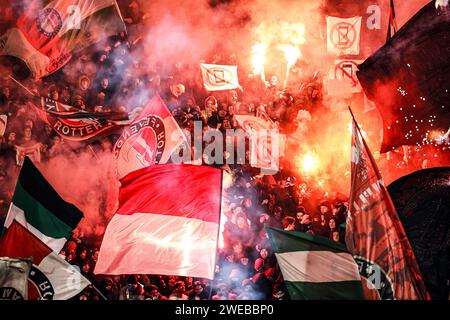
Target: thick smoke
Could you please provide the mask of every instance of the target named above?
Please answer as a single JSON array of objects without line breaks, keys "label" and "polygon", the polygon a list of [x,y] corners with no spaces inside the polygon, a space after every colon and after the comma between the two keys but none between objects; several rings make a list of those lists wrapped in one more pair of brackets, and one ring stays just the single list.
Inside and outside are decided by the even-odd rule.
[{"label": "thick smoke", "polygon": [[89,146],[82,151],[76,153],[70,150],[70,147],[65,147],[65,151],[46,162],[39,167],[44,175],[63,199],[74,204],[84,213],[84,218],[77,227],[87,235],[91,235],[100,238],[104,233],[107,221],[111,218],[117,205],[117,200],[119,183],[115,178],[114,165],[111,152],[108,145],[104,145],[103,148],[96,148]]},{"label": "thick smoke", "polygon": [[[251,52],[254,44],[265,43],[268,49],[265,66],[266,78],[277,75],[281,83],[285,80],[286,62],[281,47],[286,44],[298,47],[301,54],[292,73],[288,89],[299,90],[304,84],[296,84],[295,72],[310,78],[326,76],[335,59],[327,57],[326,46],[326,28],[324,16],[324,5],[339,10],[342,1],[312,1],[308,0],[294,1],[268,1],[260,0],[219,2],[212,5],[210,1],[138,1],[143,14],[142,21],[130,27],[132,31],[129,41],[137,44],[132,51],[120,58],[122,62],[112,78],[112,82],[125,79],[134,80],[145,73],[168,75],[178,72],[184,73],[190,78],[199,79],[199,62],[237,64],[243,81],[252,71]],[[316,120],[310,121],[308,112],[302,111],[296,119],[300,124],[295,132],[291,132],[291,142],[297,146],[286,153],[286,159],[296,159],[289,164],[299,173],[305,175],[312,181],[329,181],[322,185],[324,189],[331,188],[345,193],[349,191],[350,149],[350,117],[346,107],[352,106],[363,128],[369,134],[368,141],[372,151],[379,150],[381,121],[376,113],[363,114],[364,102],[341,97],[339,99],[324,97],[322,104],[326,112],[313,116]],[[112,158],[109,149],[92,149],[88,147],[81,154],[72,152],[70,148],[41,168],[60,194],[81,208],[87,216],[80,227],[87,232],[100,235],[116,204],[111,190],[117,192],[117,181],[111,167]],[[396,1],[397,22],[399,27],[428,1],[424,0],[407,1]],[[144,104],[148,94],[147,90],[143,85],[142,89],[127,95],[117,94],[116,104],[131,110]],[[65,76],[75,79],[81,70],[89,74],[96,74],[96,66],[75,58],[63,71]],[[307,173],[303,167],[304,155],[310,153],[317,159],[317,170]],[[405,173],[381,164],[381,170],[387,173],[387,183]],[[386,26],[386,5],[382,4],[382,29]],[[133,7],[121,7],[122,11],[133,10]],[[29,83],[30,87],[39,87],[40,83]],[[95,48],[104,50],[100,42]],[[409,171],[420,168],[412,166]]]}]

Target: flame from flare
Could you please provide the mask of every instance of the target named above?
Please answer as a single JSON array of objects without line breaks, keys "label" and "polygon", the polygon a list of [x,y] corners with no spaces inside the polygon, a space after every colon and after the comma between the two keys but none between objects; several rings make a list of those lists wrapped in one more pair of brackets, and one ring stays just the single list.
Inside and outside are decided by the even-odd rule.
[{"label": "flame from flare", "polygon": [[254,74],[259,74],[263,73],[266,56],[267,45],[263,43],[256,43],[252,48],[252,62],[254,70]]},{"label": "flame from flare", "polygon": [[302,55],[300,48],[300,46],[306,43],[305,34],[305,25],[302,23],[294,23],[274,21],[262,23],[255,29],[255,35],[258,41],[252,48],[252,63],[256,74],[260,73],[264,70],[263,66],[266,59],[266,54],[267,48],[275,48],[283,52],[289,68],[293,66]]},{"label": "flame from flare", "polygon": [[299,48],[292,45],[282,45],[281,47],[280,45],[280,50],[284,52],[284,55],[287,62],[288,68],[290,68],[295,65],[295,64],[297,61],[301,56],[301,52]]},{"label": "flame from flare", "polygon": [[315,173],[319,168],[319,160],[316,155],[313,152],[309,151],[303,156],[304,157],[297,160],[300,161],[299,166],[300,167],[301,167],[302,172],[309,175]]}]

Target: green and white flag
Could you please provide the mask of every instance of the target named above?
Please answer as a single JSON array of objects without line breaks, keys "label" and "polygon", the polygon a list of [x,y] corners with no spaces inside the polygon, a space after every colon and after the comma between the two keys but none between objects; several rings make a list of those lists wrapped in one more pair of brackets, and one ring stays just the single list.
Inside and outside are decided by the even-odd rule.
[{"label": "green and white flag", "polygon": [[342,244],[330,240],[326,238],[294,231],[287,231],[266,227],[269,238],[280,268],[288,291],[292,300],[342,300],[353,299],[360,300],[364,299],[358,266],[351,255]]},{"label": "green and white flag", "polygon": [[55,252],[59,253],[67,241],[72,235],[72,230],[76,228],[79,222],[83,217],[83,213],[76,207],[70,203],[64,201],[43,176],[28,157],[25,157],[23,165],[21,169],[14,194],[4,226],[7,229],[15,219]]}]

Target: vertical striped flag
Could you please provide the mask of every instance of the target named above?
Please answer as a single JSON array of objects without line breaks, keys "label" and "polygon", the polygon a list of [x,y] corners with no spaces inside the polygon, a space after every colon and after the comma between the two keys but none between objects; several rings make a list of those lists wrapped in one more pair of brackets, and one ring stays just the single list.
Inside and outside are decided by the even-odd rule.
[{"label": "vertical striped flag", "polygon": [[354,118],[353,119],[352,154],[350,205],[346,228],[346,243],[349,250],[354,256],[360,267],[361,276],[368,282],[363,287],[368,298],[375,299],[397,299],[406,300],[427,299],[428,296],[420,270],[402,224],[399,218],[374,159],[364,139]]}]

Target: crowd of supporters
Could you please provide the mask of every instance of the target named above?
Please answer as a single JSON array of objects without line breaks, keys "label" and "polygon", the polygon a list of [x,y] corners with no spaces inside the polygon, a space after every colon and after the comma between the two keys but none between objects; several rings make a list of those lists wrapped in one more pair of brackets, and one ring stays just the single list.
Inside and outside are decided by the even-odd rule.
[{"label": "crowd of supporters", "polygon": [[[78,295],[76,299],[198,300],[209,299],[289,299],[264,227],[266,226],[303,232],[321,236],[343,243],[345,219],[348,205],[346,196],[329,190],[324,190],[304,180],[302,176],[290,169],[289,159],[281,159],[279,171],[274,176],[261,175],[258,169],[247,164],[211,164],[227,171],[232,178],[232,183],[224,193],[223,222],[223,238],[219,245],[215,279],[209,280],[186,277],[154,275],[100,276],[92,274],[97,259],[100,241],[77,230],[60,254],[70,263],[79,267],[82,274],[94,284]],[[255,115],[273,123],[284,135],[294,134],[305,119],[315,121],[321,112],[324,95],[320,74],[304,67],[300,76],[293,67],[291,82],[285,87],[274,74],[265,82],[257,75],[240,74],[241,89],[212,93],[204,90],[199,72],[194,72],[198,65],[175,64],[167,66],[162,61],[142,69],[138,58],[141,53],[139,37],[133,37],[133,25],[143,17],[132,17],[137,8],[129,7],[132,12],[123,16],[130,28],[128,34],[123,33],[111,38],[102,46],[98,45],[73,58],[68,66],[43,80],[25,82],[31,90],[77,108],[90,111],[128,111],[131,115],[139,112],[156,93],[161,95],[180,127],[188,131],[193,130],[194,121],[201,121],[205,128],[221,130],[238,128],[234,114]],[[1,82],[0,113],[8,116],[6,131],[0,138],[0,218],[5,218],[12,196],[23,153],[26,148],[35,148],[35,162],[44,162],[58,155],[81,153],[89,148],[111,151],[117,136],[113,135],[88,144],[77,144],[76,148],[59,137],[39,117],[30,105],[29,95],[9,79],[5,78]],[[236,64],[236,55],[223,53],[204,58],[211,64]],[[203,165],[209,165],[206,158]]]}]

